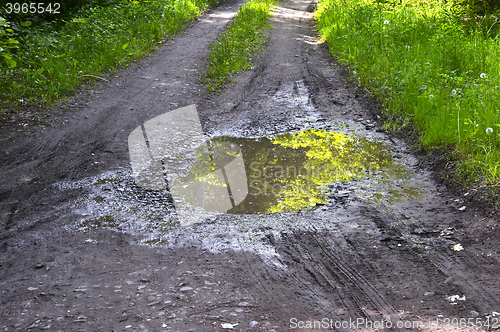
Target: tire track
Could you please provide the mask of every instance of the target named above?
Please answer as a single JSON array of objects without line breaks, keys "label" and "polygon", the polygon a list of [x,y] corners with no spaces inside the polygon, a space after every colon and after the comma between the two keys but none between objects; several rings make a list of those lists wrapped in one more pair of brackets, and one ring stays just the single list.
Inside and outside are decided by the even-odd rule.
[{"label": "tire track", "polygon": [[286,244],[291,247],[286,253],[294,260],[303,265],[303,270],[328,294],[330,302],[334,304],[338,311],[345,310],[349,317],[336,316],[336,320],[344,320],[350,318],[355,320],[359,318],[370,321],[395,320],[396,314],[393,308],[384,298],[377,289],[382,287],[367,280],[362,276],[349,264],[348,260],[355,260],[351,257],[344,257],[336,252],[335,248],[330,245],[332,239],[320,232],[309,232],[302,234],[295,234],[285,240]]}]

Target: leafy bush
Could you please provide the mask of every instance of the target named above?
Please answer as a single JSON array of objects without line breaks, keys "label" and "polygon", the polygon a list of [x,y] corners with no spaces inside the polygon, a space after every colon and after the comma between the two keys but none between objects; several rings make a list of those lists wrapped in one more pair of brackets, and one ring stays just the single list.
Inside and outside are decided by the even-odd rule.
[{"label": "leafy bush", "polygon": [[[3,21],[0,30],[0,45],[4,50],[0,54],[5,61],[0,61],[0,107],[7,107],[22,103],[38,101],[48,103],[72,91],[85,80],[98,76],[104,71],[121,66],[131,59],[139,58],[150,51],[169,34],[173,34],[181,30],[186,22],[198,16],[208,5],[207,0],[166,0],[144,1],[112,0],[96,0],[86,2],[85,6],[78,8],[78,14],[63,21],[55,22],[45,22],[25,27],[28,23],[22,17],[19,23]],[[66,3],[73,3],[76,8],[83,5],[78,1],[73,0]],[[20,44],[10,42],[11,35],[15,35]],[[9,50],[5,45],[11,45]]]},{"label": "leafy bush", "polygon": [[0,16],[0,67],[1,69],[3,63],[4,67],[6,64],[10,67],[14,67],[18,64],[12,58],[11,51],[18,48],[19,43],[15,37],[15,33],[10,24],[6,19]]},{"label": "leafy bush", "polygon": [[470,13],[473,15],[480,15],[485,16],[483,15],[493,14],[497,13],[500,9],[500,3],[496,0],[461,0],[456,3],[456,5],[462,7],[465,11]]}]

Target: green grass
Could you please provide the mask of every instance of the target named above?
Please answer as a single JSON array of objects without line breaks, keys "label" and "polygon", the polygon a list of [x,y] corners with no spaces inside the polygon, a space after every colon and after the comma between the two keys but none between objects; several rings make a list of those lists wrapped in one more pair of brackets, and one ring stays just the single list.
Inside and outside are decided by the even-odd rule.
[{"label": "green grass", "polygon": [[231,80],[231,74],[235,74],[245,70],[250,66],[251,58],[259,51],[266,40],[265,35],[265,30],[270,27],[268,19],[271,15],[271,10],[274,6],[275,0],[251,0],[241,7],[234,19],[228,28],[222,35],[217,42],[212,45],[212,50],[209,56],[208,68],[203,77],[203,82],[207,84],[208,93],[214,92],[218,90]]},{"label": "green grass", "polygon": [[[0,108],[11,108],[24,103],[50,103],[67,94],[87,80],[94,80],[106,71],[114,69],[147,54],[169,35],[181,31],[185,23],[197,17],[210,5],[217,4],[212,0],[157,0],[153,1],[120,1],[114,5],[84,10],[57,29],[49,24],[29,27],[29,32],[16,37],[20,42],[16,51],[9,53],[10,58],[15,61],[16,65],[0,59]],[[4,34],[2,38],[12,37],[5,34],[6,29],[4,25]]]},{"label": "green grass", "polygon": [[464,19],[464,13],[450,1],[426,0],[405,0],[377,2],[372,0],[323,0],[319,5],[316,15],[319,30],[323,38],[327,41],[332,53],[341,63],[349,66],[352,79],[369,89],[381,102],[388,118],[393,122],[386,126],[396,126],[411,122],[421,134],[420,140],[421,146],[428,149],[449,145],[455,146],[455,151],[460,161],[457,170],[457,176],[491,184],[498,184],[500,177],[500,61],[500,25],[495,17],[488,17]]}]

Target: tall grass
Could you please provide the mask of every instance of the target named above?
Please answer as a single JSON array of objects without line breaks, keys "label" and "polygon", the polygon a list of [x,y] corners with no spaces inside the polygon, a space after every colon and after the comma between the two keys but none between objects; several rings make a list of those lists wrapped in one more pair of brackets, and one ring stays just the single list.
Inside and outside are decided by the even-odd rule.
[{"label": "tall grass", "polygon": [[49,103],[72,91],[86,79],[94,79],[104,71],[118,67],[149,52],[168,35],[180,31],[186,22],[195,18],[210,5],[217,2],[210,0],[156,0],[154,1],[123,1],[110,6],[92,8],[80,13],[78,17],[73,18],[59,29],[54,29],[49,25],[31,28],[30,32],[21,36],[21,42],[17,52],[11,56],[17,64],[15,67],[8,66],[6,62],[0,63],[0,108],[28,102]]},{"label": "tall grass", "polygon": [[350,67],[352,78],[368,88],[379,98],[393,125],[412,121],[416,129],[421,132],[420,142],[425,149],[448,145],[454,145],[462,161],[457,172],[470,179],[482,180],[490,184],[500,182],[500,99],[500,44],[499,25],[495,17],[488,17],[472,22],[464,20],[451,1],[387,1],[383,3],[372,0],[323,0],[319,5],[316,15],[319,31],[327,41],[333,55]]},{"label": "tall grass", "polygon": [[241,7],[233,21],[228,28],[221,36],[217,42],[212,45],[212,50],[209,56],[208,68],[203,77],[203,81],[207,84],[208,93],[218,90],[226,83],[231,80],[230,75],[246,70],[250,65],[250,59],[261,47],[265,40],[264,29],[271,27],[267,20],[270,16],[275,0],[251,0]]}]

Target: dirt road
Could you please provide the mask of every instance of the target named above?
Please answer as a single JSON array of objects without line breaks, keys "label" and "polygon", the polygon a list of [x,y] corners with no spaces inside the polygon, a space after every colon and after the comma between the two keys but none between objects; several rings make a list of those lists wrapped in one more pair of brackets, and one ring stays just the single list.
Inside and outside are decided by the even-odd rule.
[{"label": "dirt road", "polygon": [[[109,82],[70,101],[57,124],[19,125],[2,123],[0,187],[0,289],[1,293],[0,330],[97,331],[208,331],[363,330],[474,330],[474,325],[486,330],[500,328],[499,222],[468,202],[468,195],[456,195],[434,182],[427,158],[410,154],[405,143],[378,130],[377,107],[345,84],[346,77],[341,67],[336,66],[316,36],[312,14],[314,2],[291,0],[280,5],[274,13],[268,46],[253,69],[236,77],[233,85],[209,99],[199,79],[209,50],[208,46],[221,33],[242,2],[228,2],[199,19],[182,34],[169,41],[151,57],[113,75]],[[375,150],[381,157],[377,171],[350,181],[339,181],[327,186],[327,202],[290,212],[224,214],[184,227],[176,224],[175,210],[168,195],[144,190],[135,185],[130,168],[127,138],[139,125],[164,113],[195,103],[205,135],[210,138],[231,137],[244,147],[246,158],[265,137],[289,137],[280,135],[314,129],[317,133],[340,132],[358,145],[343,159],[335,161],[342,171],[358,154],[367,159]],[[262,149],[284,165],[302,163],[268,145]]]}]

